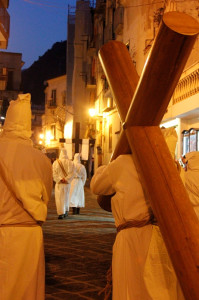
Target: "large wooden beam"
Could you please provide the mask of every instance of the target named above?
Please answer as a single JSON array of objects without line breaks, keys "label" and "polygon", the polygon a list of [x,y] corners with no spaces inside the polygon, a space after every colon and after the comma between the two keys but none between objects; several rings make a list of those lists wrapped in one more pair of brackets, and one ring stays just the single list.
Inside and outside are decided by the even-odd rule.
[{"label": "large wooden beam", "polygon": [[[115,102],[117,106],[120,117],[122,124],[125,120],[128,111],[133,97],[139,81],[139,77],[136,70],[132,60],[126,47],[123,43],[116,41],[111,41],[103,46],[99,52],[99,58],[101,63],[112,93]],[[119,141],[112,155],[111,160],[115,159],[119,155],[123,153],[130,153],[131,151],[127,141],[126,136],[123,131],[121,132]],[[117,105],[120,101],[120,99],[123,99],[121,106]]]},{"label": "large wooden beam", "polygon": [[[105,65],[104,70],[107,79],[111,90],[112,94],[116,103],[120,102],[120,99],[123,99],[123,104],[119,109],[119,113],[122,124],[124,122],[134,94],[139,80],[139,77],[136,70],[131,58],[126,47],[123,43],[115,41],[109,41],[103,49],[103,61],[99,54],[100,63]],[[119,140],[113,152],[111,157],[111,161],[118,157],[121,154],[125,154],[132,153],[124,131],[122,131],[120,135]],[[105,210],[111,212],[111,199],[112,195],[101,195],[97,197],[98,204]],[[114,65],[114,73],[111,72]]]},{"label": "large wooden beam", "polygon": [[[162,23],[133,98],[131,106],[128,112],[124,126],[127,136],[134,158],[137,167],[141,173],[141,180],[150,197],[151,204],[157,219],[166,245],[186,299],[189,300],[199,300],[199,295],[198,283],[199,281],[199,261],[198,257],[199,249],[199,224],[186,192],[160,130],[158,126],[162,119],[174,90],[180,77],[195,41],[199,30],[199,23],[191,17],[181,13],[173,12],[164,15]],[[106,51],[107,44],[100,49],[100,58],[102,65],[112,89],[114,96],[119,95],[115,100],[122,121],[123,119],[123,108],[125,105],[125,97],[120,97],[120,88],[123,84],[115,71],[115,66],[122,58],[118,56],[118,61],[110,66],[107,65],[113,54]]]},{"label": "large wooden beam", "polygon": [[139,77],[136,70],[131,58],[126,47],[123,43],[116,41],[110,41],[101,48],[99,52],[99,58],[105,74],[107,79],[116,104],[123,99],[123,104],[118,109],[119,114],[122,121],[124,121],[127,113],[139,80]]},{"label": "large wooden beam", "polygon": [[134,160],[141,176],[141,180],[144,188],[147,193],[154,213],[157,218],[160,229],[177,276],[181,285],[186,300],[199,300],[199,294],[199,223],[190,201],[170,153],[163,136],[161,130],[158,126],[131,126],[126,129],[126,133],[132,150]]}]

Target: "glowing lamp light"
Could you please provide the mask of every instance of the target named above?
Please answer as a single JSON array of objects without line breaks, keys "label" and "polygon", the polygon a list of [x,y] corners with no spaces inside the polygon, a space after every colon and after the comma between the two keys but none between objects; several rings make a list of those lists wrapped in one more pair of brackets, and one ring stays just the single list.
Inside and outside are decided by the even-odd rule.
[{"label": "glowing lamp light", "polygon": [[93,117],[96,115],[96,111],[95,108],[90,108],[89,110],[89,114],[92,118]]},{"label": "glowing lamp light", "polygon": [[45,139],[46,143],[46,144],[50,144],[50,142],[52,138],[51,131],[47,131],[46,134],[46,141]]},{"label": "glowing lamp light", "polygon": [[43,139],[44,138],[44,134],[40,134],[39,137],[41,139]]}]

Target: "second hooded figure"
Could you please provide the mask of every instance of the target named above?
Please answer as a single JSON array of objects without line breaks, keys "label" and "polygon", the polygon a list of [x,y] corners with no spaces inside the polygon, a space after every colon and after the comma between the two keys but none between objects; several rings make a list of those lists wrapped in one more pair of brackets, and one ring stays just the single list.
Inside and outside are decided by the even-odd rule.
[{"label": "second hooded figure", "polygon": [[70,207],[72,207],[73,211],[73,214],[79,214],[80,212],[80,208],[85,206],[85,202],[84,187],[87,177],[86,169],[84,165],[82,164],[81,163],[80,158],[80,154],[78,153],[77,152],[74,156],[74,161],[73,159],[74,167],[74,176],[72,181],[69,195]]}]

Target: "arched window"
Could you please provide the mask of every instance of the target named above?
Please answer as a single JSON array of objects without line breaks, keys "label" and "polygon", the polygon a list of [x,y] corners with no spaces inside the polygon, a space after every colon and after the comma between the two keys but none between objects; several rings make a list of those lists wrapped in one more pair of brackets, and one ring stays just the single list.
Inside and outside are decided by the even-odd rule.
[{"label": "arched window", "polygon": [[199,151],[199,128],[190,128],[189,130],[185,130],[182,132],[183,136],[183,155],[189,152],[195,151]]}]

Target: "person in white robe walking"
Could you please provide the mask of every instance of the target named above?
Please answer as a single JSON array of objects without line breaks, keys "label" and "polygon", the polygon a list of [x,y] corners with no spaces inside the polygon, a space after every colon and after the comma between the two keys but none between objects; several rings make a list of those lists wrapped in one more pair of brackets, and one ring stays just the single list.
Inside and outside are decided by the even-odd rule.
[{"label": "person in white robe walking", "polygon": [[169,258],[161,235],[158,226],[153,223],[153,214],[140,182],[139,176],[137,172],[131,155],[120,155],[119,157],[107,165],[99,167],[93,177],[90,184],[91,191],[95,194],[100,195],[109,195],[113,194],[111,202],[112,213],[114,217],[117,230],[116,240],[113,246],[112,267],[112,300],[176,300],[183,299],[179,285]]},{"label": "person in white robe walking", "polygon": [[70,184],[74,176],[74,166],[72,161],[68,158],[67,154],[67,150],[64,148],[62,148],[59,157],[59,159],[55,160],[52,166],[53,172],[53,179],[55,182],[55,200],[58,217],[58,219],[63,219],[68,216],[69,208],[69,198]]},{"label": "person in white robe walking", "polygon": [[44,258],[43,235],[41,225],[46,220],[47,212],[47,205],[51,195],[52,185],[52,169],[50,161],[42,152],[32,147],[31,136],[31,119],[30,94],[19,94],[17,100],[11,101],[7,112],[2,134],[0,137],[0,188],[1,192],[0,205],[0,300],[44,300],[45,294],[45,263]]},{"label": "person in white robe walking", "polygon": [[70,201],[70,208],[71,206],[73,210],[73,214],[78,214],[80,213],[80,209],[81,207],[85,207],[85,200],[84,187],[87,177],[86,169],[84,165],[82,163],[81,165],[80,155],[79,153],[75,153],[73,162],[75,167],[75,174],[73,179],[71,183],[70,193],[69,197]]}]

